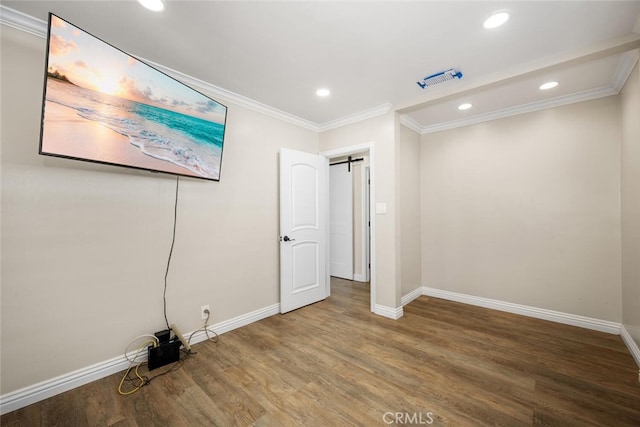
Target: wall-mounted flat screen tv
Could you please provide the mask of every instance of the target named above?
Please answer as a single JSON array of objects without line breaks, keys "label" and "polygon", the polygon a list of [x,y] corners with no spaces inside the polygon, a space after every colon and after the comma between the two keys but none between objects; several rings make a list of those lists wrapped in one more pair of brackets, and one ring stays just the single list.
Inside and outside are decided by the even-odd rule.
[{"label": "wall-mounted flat screen tv", "polygon": [[227,107],[128,54],[97,38],[53,14],[49,14],[46,67],[40,146],[39,154],[174,174],[219,181],[224,141]]}]

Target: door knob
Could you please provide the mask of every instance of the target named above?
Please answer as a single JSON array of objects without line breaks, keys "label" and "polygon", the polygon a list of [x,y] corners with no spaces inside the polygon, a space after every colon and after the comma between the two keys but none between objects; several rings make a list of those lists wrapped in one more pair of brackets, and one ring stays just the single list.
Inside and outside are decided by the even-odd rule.
[{"label": "door knob", "polygon": [[285,235],[283,238],[284,241],[286,242],[291,241],[295,241],[295,239],[291,239],[287,236]]}]

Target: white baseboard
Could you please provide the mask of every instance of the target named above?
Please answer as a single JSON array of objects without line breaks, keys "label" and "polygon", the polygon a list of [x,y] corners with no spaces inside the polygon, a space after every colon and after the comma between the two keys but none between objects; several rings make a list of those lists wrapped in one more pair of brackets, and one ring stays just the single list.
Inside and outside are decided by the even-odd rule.
[{"label": "white baseboard", "polygon": [[[219,323],[209,326],[209,329],[220,335],[233,330],[279,313],[281,304],[277,303],[272,305]],[[191,344],[196,344],[204,341],[208,339],[206,333],[202,330],[194,334],[191,340]],[[185,334],[187,338],[191,334]]]},{"label": "white baseboard", "polygon": [[621,337],[629,350],[637,365],[640,369],[640,349],[637,344],[633,338],[629,333],[623,324],[621,327]]},{"label": "white baseboard", "polygon": [[[5,414],[37,402],[127,369],[130,361],[123,355],[44,381],[0,396],[0,414]],[[279,304],[272,305],[210,326],[209,329],[214,331],[219,335],[279,313],[280,309]],[[206,340],[208,335],[203,331],[198,331],[193,336],[190,343],[195,344]],[[136,352],[131,352],[128,357],[133,358]],[[185,338],[189,337],[192,333],[186,333]],[[145,360],[141,356],[138,360]]]},{"label": "white baseboard", "polygon": [[417,298],[422,295],[422,287],[417,287],[417,288],[405,295],[401,298],[401,306],[403,307],[405,306]]},{"label": "white baseboard", "polygon": [[[123,355],[115,358],[50,379],[0,396],[0,414],[5,414],[37,402],[62,393],[121,371],[128,368],[129,363]],[[131,358],[135,355],[131,353]]]},{"label": "white baseboard", "polygon": [[354,274],[353,279],[354,281],[361,282],[368,282],[368,281],[365,274]]},{"label": "white baseboard", "polygon": [[381,316],[396,320],[403,316],[403,310],[402,306],[397,308],[394,308],[377,304],[374,307],[374,313]]},{"label": "white baseboard", "polygon": [[[376,304],[374,314],[396,320],[403,316],[403,306],[422,295],[435,297],[527,316],[620,335],[640,368],[640,349],[624,327],[617,323],[559,312],[447,291],[422,286],[402,297],[402,307],[394,308]],[[5,414],[64,392],[124,370],[128,367],[129,362],[123,355],[12,392],[0,396],[0,414]],[[210,326],[209,329],[214,331],[219,335],[279,313],[279,304],[272,305]],[[206,340],[208,335],[203,331],[198,331],[193,335],[191,343],[196,344]],[[132,352],[128,357],[134,357]],[[192,334],[187,333],[185,338]]]},{"label": "white baseboard", "polygon": [[621,331],[621,324],[619,323],[592,318],[545,309],[474,296],[443,290],[427,287],[422,287],[422,295],[445,299],[463,303],[497,310],[526,316],[555,322],[599,331],[612,334],[620,335]]}]

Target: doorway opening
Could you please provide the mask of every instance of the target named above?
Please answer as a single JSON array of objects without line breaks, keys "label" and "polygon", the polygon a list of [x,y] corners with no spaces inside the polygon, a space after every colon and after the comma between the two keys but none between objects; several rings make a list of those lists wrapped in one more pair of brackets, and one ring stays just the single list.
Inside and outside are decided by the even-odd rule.
[{"label": "doorway opening", "polygon": [[361,287],[364,283],[369,282],[370,309],[373,313],[375,306],[375,218],[372,214],[375,203],[375,161],[373,142],[319,153],[330,160],[330,173],[329,197],[330,203],[329,226],[330,230],[329,237],[330,258],[327,264],[332,277],[330,282],[335,283],[335,277],[353,281]]}]

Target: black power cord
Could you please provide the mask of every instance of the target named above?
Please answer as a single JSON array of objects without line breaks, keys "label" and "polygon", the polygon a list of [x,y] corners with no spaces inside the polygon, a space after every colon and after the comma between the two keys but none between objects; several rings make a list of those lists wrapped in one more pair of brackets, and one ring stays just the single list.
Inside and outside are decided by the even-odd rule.
[{"label": "black power cord", "polygon": [[167,283],[167,279],[169,271],[175,240],[176,234],[177,212],[178,203],[179,181],[180,176],[177,176],[176,179],[175,201],[174,208],[174,217],[172,239],[170,250],[167,262],[166,270],[164,278],[163,304],[164,310],[164,316],[167,328],[167,330],[171,330],[167,317],[167,303],[166,299]]},{"label": "black power cord", "polygon": [[[120,383],[118,391],[121,395],[129,395],[136,392],[141,388],[149,384],[154,379],[180,368],[191,353],[186,351],[184,357],[180,358],[171,368],[166,371],[151,378],[146,375],[140,374],[138,370],[140,366],[148,362],[140,362],[134,369],[133,366],[137,358],[145,347],[143,346],[138,351],[132,361],[128,359],[127,352],[125,349],[125,356],[131,363]],[[163,311],[166,324],[167,330],[171,330],[167,316],[167,305],[166,294],[168,281],[167,281],[176,235],[177,214],[179,187],[179,176],[176,176],[176,183],[173,227],[172,236],[172,240],[167,262],[164,279],[163,302]],[[133,388],[128,391],[123,391],[122,388],[125,382]],[[158,344],[157,337],[149,335],[150,337],[155,339],[154,346]],[[131,375],[135,373],[135,378]]]}]

